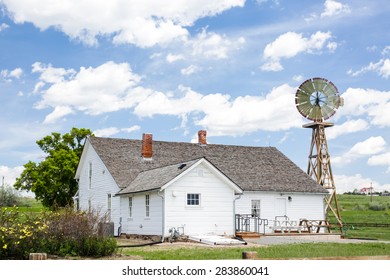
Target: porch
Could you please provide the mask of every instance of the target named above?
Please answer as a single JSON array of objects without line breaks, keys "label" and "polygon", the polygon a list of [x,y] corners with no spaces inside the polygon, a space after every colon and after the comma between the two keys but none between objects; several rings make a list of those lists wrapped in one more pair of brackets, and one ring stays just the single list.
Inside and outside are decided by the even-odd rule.
[{"label": "porch", "polygon": [[327,220],[310,220],[304,219],[294,220],[290,220],[288,216],[277,216],[272,220],[264,219],[251,214],[236,214],[235,219],[235,230],[236,236],[243,238],[257,238],[262,235],[289,234],[322,234],[331,232],[332,224],[331,226]]}]

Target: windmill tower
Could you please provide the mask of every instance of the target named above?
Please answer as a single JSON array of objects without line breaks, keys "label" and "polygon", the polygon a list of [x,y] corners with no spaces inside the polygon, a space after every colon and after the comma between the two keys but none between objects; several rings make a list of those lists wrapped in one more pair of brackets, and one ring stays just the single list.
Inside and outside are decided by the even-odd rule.
[{"label": "windmill tower", "polygon": [[336,110],[343,105],[343,98],[339,96],[337,88],[332,82],[322,78],[313,78],[307,80],[300,85],[296,93],[295,102],[297,108],[301,115],[314,122],[303,125],[303,128],[312,128],[312,138],[310,147],[309,160],[307,174],[310,176],[328,192],[325,198],[325,210],[327,223],[333,218],[342,232],[342,221],[336,193],[336,188],[332,172],[329,152],[326,138],[325,129],[335,124],[325,121],[335,114]]}]

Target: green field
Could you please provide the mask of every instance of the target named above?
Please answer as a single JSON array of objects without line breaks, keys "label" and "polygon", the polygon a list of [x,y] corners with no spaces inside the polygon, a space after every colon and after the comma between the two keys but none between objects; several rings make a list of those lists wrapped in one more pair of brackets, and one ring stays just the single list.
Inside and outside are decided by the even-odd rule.
[{"label": "green field", "polygon": [[29,213],[37,213],[45,210],[45,209],[41,203],[34,198],[25,197],[21,199],[21,203],[18,207],[20,212]]},{"label": "green field", "polygon": [[[347,238],[366,238],[373,239],[390,240],[390,227],[381,227],[361,226],[358,224],[390,224],[390,196],[373,196],[373,197],[361,195],[339,195],[338,198],[342,218],[343,222],[346,226],[346,231],[345,233]],[[382,210],[370,210],[370,205],[372,209],[384,209]]]},{"label": "green field", "polygon": [[125,248],[118,251],[122,254],[148,260],[210,260],[217,259],[221,260],[226,259],[242,259],[242,251],[256,251],[258,258],[265,259],[278,259],[301,258],[327,258],[336,257],[347,258],[359,256],[390,256],[390,243],[370,243],[352,244],[330,243],[307,243],[302,244],[277,245],[258,247],[236,247],[232,248],[208,247],[195,247],[191,246],[187,248],[172,246],[151,246],[135,248]]}]

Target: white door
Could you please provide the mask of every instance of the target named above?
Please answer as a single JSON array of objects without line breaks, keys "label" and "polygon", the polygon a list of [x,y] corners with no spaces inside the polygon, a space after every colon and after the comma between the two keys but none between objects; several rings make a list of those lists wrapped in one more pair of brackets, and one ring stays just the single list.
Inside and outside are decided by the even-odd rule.
[{"label": "white door", "polygon": [[287,212],[286,211],[286,198],[276,198],[275,209],[275,216],[286,216]]}]

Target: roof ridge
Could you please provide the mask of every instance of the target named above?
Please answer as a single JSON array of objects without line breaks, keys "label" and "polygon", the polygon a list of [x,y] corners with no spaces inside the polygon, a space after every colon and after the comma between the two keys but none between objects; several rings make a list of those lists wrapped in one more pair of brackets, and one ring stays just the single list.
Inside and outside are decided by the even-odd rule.
[{"label": "roof ridge", "polygon": [[[267,148],[279,150],[274,146],[262,146],[246,145],[228,144],[218,143],[216,144],[212,143],[208,143],[205,145],[201,145],[198,143],[179,141],[158,140],[153,139],[153,143],[166,143],[177,144],[192,145],[196,145],[205,147],[210,146],[222,146],[235,147],[256,148],[269,149]],[[123,141],[127,141],[142,142],[142,139],[119,138],[111,137],[105,137],[91,136],[91,138],[101,139],[116,140]]]}]

